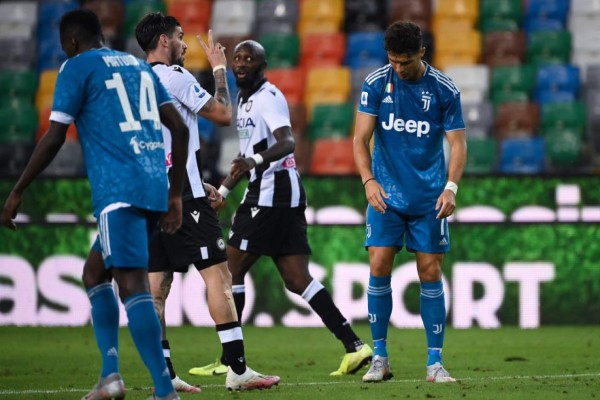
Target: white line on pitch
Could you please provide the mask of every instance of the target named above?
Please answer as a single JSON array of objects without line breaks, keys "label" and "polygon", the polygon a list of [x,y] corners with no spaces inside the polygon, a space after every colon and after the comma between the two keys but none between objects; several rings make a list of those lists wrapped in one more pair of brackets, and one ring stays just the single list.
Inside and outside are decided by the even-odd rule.
[{"label": "white line on pitch", "polygon": [[[517,375],[511,376],[491,376],[472,378],[457,378],[459,382],[466,381],[474,382],[478,381],[501,380],[519,380],[542,379],[568,379],[590,377],[600,377],[600,372],[598,373],[570,374],[544,375],[533,375],[521,376]],[[35,389],[25,390],[0,390],[0,396],[11,395],[42,394],[86,392],[90,389],[65,388],[61,389],[39,390]],[[328,382],[308,382],[286,383],[280,383],[279,386],[303,386],[326,385],[355,384],[363,384],[359,381],[332,381]],[[391,379],[384,384],[421,383],[425,383],[424,379]],[[223,384],[204,384],[200,387],[207,388],[216,388],[223,387]],[[151,390],[151,387],[141,388],[141,390]],[[134,391],[141,391],[138,388]]]}]

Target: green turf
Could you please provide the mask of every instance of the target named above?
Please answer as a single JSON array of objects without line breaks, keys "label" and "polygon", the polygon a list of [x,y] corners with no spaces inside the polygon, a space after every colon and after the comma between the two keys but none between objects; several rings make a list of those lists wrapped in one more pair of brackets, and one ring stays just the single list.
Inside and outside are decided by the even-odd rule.
[{"label": "green turf", "polygon": [[[213,361],[221,351],[214,329],[188,327],[169,329],[173,358],[180,377],[203,387],[203,394],[183,394],[181,399],[308,399],[312,400],[389,399],[559,399],[600,399],[600,327],[546,327],[535,330],[504,328],[497,330],[449,330],[446,336],[445,363],[448,370],[461,381],[455,384],[428,384],[424,382],[424,331],[391,329],[388,342],[394,378],[388,382],[377,384],[361,384],[361,372],[355,376],[329,377],[328,372],[336,370],[344,348],[324,329],[260,328],[244,327],[248,362],[255,370],[282,376],[280,387],[271,390],[241,393],[231,393],[224,389],[224,377],[199,378],[188,375],[187,369]],[[99,364],[92,328],[32,328],[0,327],[0,399],[80,399],[97,379]],[[127,330],[123,328],[121,338],[121,369],[128,389],[127,400],[145,399],[151,392],[149,376],[134,349]],[[363,338],[369,338],[368,325],[354,327]]]}]

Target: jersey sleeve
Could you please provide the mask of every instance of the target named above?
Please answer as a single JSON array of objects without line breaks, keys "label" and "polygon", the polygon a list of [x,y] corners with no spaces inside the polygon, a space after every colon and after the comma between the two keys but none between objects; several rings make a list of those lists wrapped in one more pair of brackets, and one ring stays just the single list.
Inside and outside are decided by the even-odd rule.
[{"label": "jersey sleeve", "polygon": [[59,71],[55,87],[52,110],[49,120],[68,125],[76,119],[80,112],[83,103],[84,89],[84,80],[87,75],[79,67],[79,63],[74,59],[69,59],[64,62]]},{"label": "jersey sleeve", "polygon": [[446,92],[443,111],[443,125],[446,132],[457,130],[465,129],[465,125],[463,117],[460,96],[460,92],[457,91],[456,93]]},{"label": "jersey sleeve", "polygon": [[171,92],[176,99],[188,108],[196,115],[204,105],[209,101],[212,96],[201,86],[193,75],[177,66],[170,71],[169,78]]},{"label": "jersey sleeve", "polygon": [[273,132],[277,129],[286,126],[291,127],[290,116],[288,106],[284,96],[279,92],[273,91],[271,89],[264,90],[260,99],[260,106],[261,114],[270,131]]},{"label": "jersey sleeve", "polygon": [[370,74],[363,83],[361,91],[358,110],[356,111],[372,115],[378,116],[381,102],[382,92],[382,82],[385,80],[381,78],[373,80],[372,79]]},{"label": "jersey sleeve", "polygon": [[147,69],[148,69],[151,75],[154,82],[156,88],[156,92],[157,102],[159,107],[166,103],[172,102],[173,100],[171,96],[161,82],[159,78],[152,68],[149,65]]}]

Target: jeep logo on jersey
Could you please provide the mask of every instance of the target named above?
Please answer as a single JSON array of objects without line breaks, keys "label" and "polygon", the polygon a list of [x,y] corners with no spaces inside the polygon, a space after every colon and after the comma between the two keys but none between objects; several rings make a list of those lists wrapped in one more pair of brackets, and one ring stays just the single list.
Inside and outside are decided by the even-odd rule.
[{"label": "jeep logo on jersey", "polygon": [[142,150],[146,150],[153,151],[159,149],[164,149],[165,147],[163,142],[151,142],[139,141],[137,137],[133,136],[130,140],[130,144],[133,148],[134,153],[137,155],[141,154]]},{"label": "jeep logo on jersey", "polygon": [[398,132],[416,133],[418,137],[429,134],[430,128],[430,124],[426,121],[404,120],[400,118],[396,119],[394,117],[394,112],[389,115],[389,120],[386,124],[385,120],[382,124],[383,129],[388,130],[394,130]]}]

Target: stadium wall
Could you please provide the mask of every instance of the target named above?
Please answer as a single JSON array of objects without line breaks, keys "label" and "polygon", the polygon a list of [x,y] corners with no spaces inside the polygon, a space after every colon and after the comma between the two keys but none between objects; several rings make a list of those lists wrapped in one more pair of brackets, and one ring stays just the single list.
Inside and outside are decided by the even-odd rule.
[{"label": "stadium wall", "polygon": [[[494,176],[465,178],[460,186],[457,210],[451,221],[451,250],[444,261],[444,280],[450,324],[456,328],[497,328],[506,325],[534,328],[543,325],[600,323],[600,213],[600,188],[595,177]],[[86,180],[43,180],[33,184],[26,195],[17,232],[0,229],[0,325],[84,325],[90,322],[89,303],[80,279],[83,263],[96,232],[95,224],[89,214],[91,210],[89,188]],[[362,245],[365,231],[363,211],[366,204],[360,180],[355,177],[304,178],[310,202],[307,214],[312,249],[311,268],[313,275],[327,286],[346,317],[355,323],[366,322],[366,289],[368,278],[368,255]],[[263,258],[253,269],[246,283],[247,299],[243,323],[264,326],[279,324],[287,326],[321,326],[321,322],[299,297],[286,291],[271,261]],[[197,272],[176,276],[172,293],[167,304],[167,324],[175,326],[188,323],[199,326],[213,326],[207,310],[204,286]],[[391,324],[401,328],[422,327],[418,313],[419,290],[414,257],[403,250],[397,256],[393,274],[394,306]],[[221,217],[226,230],[230,225],[231,217],[242,194],[241,187],[229,196]],[[0,193],[4,199],[14,182],[0,179]],[[122,324],[126,324],[125,313],[121,312]]]}]

